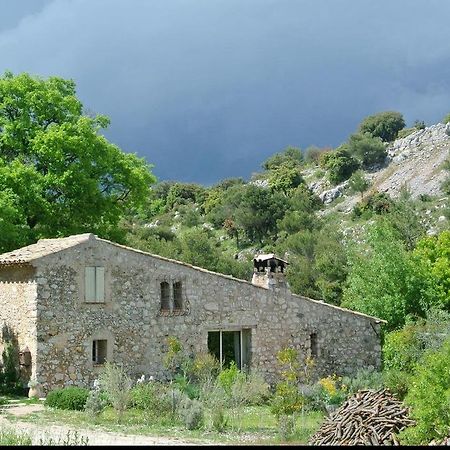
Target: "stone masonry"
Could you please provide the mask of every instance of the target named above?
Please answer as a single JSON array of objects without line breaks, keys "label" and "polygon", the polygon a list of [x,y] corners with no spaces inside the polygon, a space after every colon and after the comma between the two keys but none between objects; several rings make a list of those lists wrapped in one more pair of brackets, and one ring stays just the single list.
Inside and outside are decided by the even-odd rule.
[{"label": "stone masonry", "polygon": [[[176,336],[191,354],[208,351],[208,331],[243,331],[247,337],[249,370],[262,373],[269,382],[276,381],[279,369],[276,359],[277,351],[288,346],[295,346],[301,357],[312,356],[315,361],[315,376],[330,374],[353,374],[360,368],[380,368],[381,355],[379,319],[292,294],[282,273],[274,273],[265,285],[260,281],[254,284],[113,243],[89,233],[65,238],[41,240],[37,243],[0,256],[0,321],[16,333],[20,351],[28,346],[31,356],[31,364],[25,372],[42,386],[44,393],[54,388],[71,385],[90,387],[103,365],[96,363],[93,346],[105,344],[106,360],[123,365],[131,376],[136,378],[143,374],[161,378],[166,375],[163,362],[169,336]],[[100,302],[86,301],[85,267],[101,267],[104,285]],[[181,287],[178,293],[182,306],[176,309],[161,310],[162,285],[169,286],[169,294],[173,296],[174,283]]]}]

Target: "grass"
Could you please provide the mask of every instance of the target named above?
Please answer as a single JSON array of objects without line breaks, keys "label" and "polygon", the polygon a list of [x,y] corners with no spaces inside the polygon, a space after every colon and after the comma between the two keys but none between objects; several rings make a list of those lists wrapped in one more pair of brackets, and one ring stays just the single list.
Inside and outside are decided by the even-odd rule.
[{"label": "grass", "polygon": [[[262,444],[267,445],[284,443],[279,434],[276,419],[270,412],[268,406],[250,406],[234,410],[227,410],[228,423],[226,429],[222,432],[217,432],[212,428],[210,416],[207,411],[205,418],[205,426],[198,430],[187,430],[177,421],[167,416],[163,417],[140,410],[132,409],[125,411],[122,421],[118,423],[116,412],[111,408],[106,408],[95,422],[84,412],[60,410],[49,408],[18,418],[6,413],[5,417],[13,422],[17,420],[38,423],[42,425],[63,425],[70,426],[79,430],[98,430],[123,433],[131,435],[145,435],[177,437],[194,442],[202,442],[236,444]],[[297,417],[294,433],[289,440],[289,444],[305,444],[313,433],[318,429],[323,419],[323,414],[318,412],[309,412]]]}]

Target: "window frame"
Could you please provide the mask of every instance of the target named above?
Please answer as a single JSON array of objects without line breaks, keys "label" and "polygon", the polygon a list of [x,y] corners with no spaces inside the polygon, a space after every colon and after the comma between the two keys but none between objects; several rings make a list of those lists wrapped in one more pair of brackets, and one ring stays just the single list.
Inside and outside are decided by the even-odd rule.
[{"label": "window frame", "polygon": [[[105,364],[108,359],[108,339],[92,339],[92,362],[94,366],[100,366]],[[102,359],[100,362],[99,358],[101,352]]]}]

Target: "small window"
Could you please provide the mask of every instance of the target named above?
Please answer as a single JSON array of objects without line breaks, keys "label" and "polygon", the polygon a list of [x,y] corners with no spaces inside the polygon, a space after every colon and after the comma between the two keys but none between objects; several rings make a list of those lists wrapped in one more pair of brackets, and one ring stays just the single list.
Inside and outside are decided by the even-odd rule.
[{"label": "small window", "polygon": [[311,333],[310,336],[310,343],[311,357],[317,357],[318,355],[318,350],[317,333]]},{"label": "small window", "polygon": [[104,302],[104,267],[85,267],[85,302]]},{"label": "small window", "polygon": [[106,362],[107,356],[107,340],[95,340],[93,341],[92,350],[92,360],[94,364],[103,364]]},{"label": "small window", "polygon": [[160,284],[161,298],[161,310],[164,311],[170,311],[170,287],[168,282],[161,282]]},{"label": "small window", "polygon": [[174,306],[174,310],[182,310],[183,306],[182,295],[182,282],[177,282],[173,283]]}]

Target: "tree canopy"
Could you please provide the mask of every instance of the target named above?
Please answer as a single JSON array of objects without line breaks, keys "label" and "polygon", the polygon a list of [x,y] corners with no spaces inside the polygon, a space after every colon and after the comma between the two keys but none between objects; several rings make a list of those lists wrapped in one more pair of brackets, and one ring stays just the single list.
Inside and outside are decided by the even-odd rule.
[{"label": "tree canopy", "polygon": [[118,222],[126,210],[139,207],[146,200],[150,186],[155,180],[150,165],[134,154],[125,153],[99,133],[109,125],[109,119],[101,114],[93,117],[83,114],[83,106],[76,96],[74,81],[55,77],[44,79],[26,74],[14,75],[8,71],[0,80],[0,211],[0,231],[3,237],[0,241],[0,250],[4,251],[25,245],[43,237],[54,237],[89,231],[108,238],[121,239]]},{"label": "tree canopy", "polygon": [[405,122],[402,114],[394,111],[385,111],[366,117],[361,123],[359,127],[359,133],[368,133],[374,137],[378,137],[382,140],[388,142],[393,141],[397,136],[399,131],[405,127]]}]

